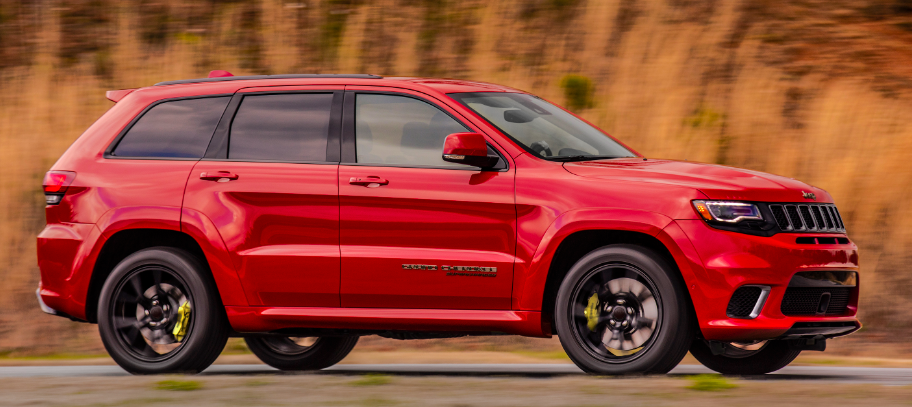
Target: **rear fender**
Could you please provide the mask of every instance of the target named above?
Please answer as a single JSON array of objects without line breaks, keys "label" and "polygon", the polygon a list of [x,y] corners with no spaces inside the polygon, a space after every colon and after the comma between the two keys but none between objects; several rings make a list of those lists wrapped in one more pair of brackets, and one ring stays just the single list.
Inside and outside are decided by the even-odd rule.
[{"label": "rear fender", "polygon": [[192,237],[200,246],[205,255],[220,294],[224,306],[246,306],[250,305],[236,270],[232,263],[225,244],[213,222],[202,213],[193,209],[183,208],[180,225],[181,231]]}]

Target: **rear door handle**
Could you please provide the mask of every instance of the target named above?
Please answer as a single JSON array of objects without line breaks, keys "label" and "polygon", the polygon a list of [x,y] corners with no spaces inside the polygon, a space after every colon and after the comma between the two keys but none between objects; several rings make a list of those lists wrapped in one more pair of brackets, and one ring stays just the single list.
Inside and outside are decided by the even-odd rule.
[{"label": "rear door handle", "polygon": [[353,185],[360,185],[372,188],[377,187],[383,185],[388,185],[389,181],[385,179],[375,176],[369,176],[365,177],[350,177],[349,183]]},{"label": "rear door handle", "polygon": [[200,174],[200,179],[202,180],[222,182],[227,182],[232,180],[236,180],[240,177],[236,174],[231,172],[225,171],[219,171],[217,172],[204,172]]}]

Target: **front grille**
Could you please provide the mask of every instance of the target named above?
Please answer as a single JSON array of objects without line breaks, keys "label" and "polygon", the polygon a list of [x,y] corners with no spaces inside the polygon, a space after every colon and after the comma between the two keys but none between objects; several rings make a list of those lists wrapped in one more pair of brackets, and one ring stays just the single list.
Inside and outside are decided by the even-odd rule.
[{"label": "front grille", "polygon": [[788,287],[784,295],[781,305],[781,310],[783,314],[788,316],[805,315],[817,315],[818,307],[825,292],[830,294],[829,304],[824,315],[829,316],[835,316],[844,314],[848,305],[853,287]]},{"label": "front grille", "polygon": [[762,288],[757,286],[745,286],[737,289],[732,296],[727,308],[727,316],[735,318],[746,318],[750,316],[762,293]]},{"label": "front grille", "polygon": [[818,232],[841,233],[845,233],[845,227],[837,209],[834,204],[771,204],[769,207],[777,224],[782,231],[787,232]]}]

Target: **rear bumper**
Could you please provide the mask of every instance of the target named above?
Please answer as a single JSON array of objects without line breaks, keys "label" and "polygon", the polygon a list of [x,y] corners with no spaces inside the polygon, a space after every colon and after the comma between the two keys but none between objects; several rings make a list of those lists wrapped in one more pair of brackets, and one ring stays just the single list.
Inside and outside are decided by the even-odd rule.
[{"label": "rear bumper", "polygon": [[[729,341],[748,341],[770,339],[786,339],[841,336],[856,331],[861,325],[855,317],[857,313],[859,285],[855,284],[844,312],[834,315],[784,315],[781,308],[786,291],[794,275],[799,272],[818,271],[858,271],[858,257],[856,244],[796,244],[796,237],[812,236],[845,237],[845,235],[780,233],[769,238],[719,230],[710,227],[700,220],[675,220],[694,249],[690,263],[703,266],[694,268],[695,279],[689,282],[691,295],[703,337],[708,340]],[[726,310],[734,292],[740,287],[751,285],[770,287],[765,301],[753,318],[732,318]]]},{"label": "rear bumper", "polygon": [[95,224],[69,223],[56,223],[47,225],[37,237],[37,256],[41,277],[38,290],[39,304],[44,312],[53,311],[53,315],[63,316],[78,320],[86,320],[86,299],[93,266],[104,239]]}]

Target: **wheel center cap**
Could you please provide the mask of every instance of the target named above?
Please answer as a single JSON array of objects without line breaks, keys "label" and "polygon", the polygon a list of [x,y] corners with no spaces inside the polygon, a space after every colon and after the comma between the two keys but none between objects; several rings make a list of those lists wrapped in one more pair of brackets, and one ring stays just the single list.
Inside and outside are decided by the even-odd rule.
[{"label": "wheel center cap", "polygon": [[627,313],[624,307],[618,306],[613,309],[612,314],[613,319],[618,320],[625,320],[627,317]]},{"label": "wheel center cap", "polygon": [[164,313],[161,307],[159,306],[155,306],[150,309],[150,311],[149,315],[152,320],[156,322],[161,321],[164,317]]}]

